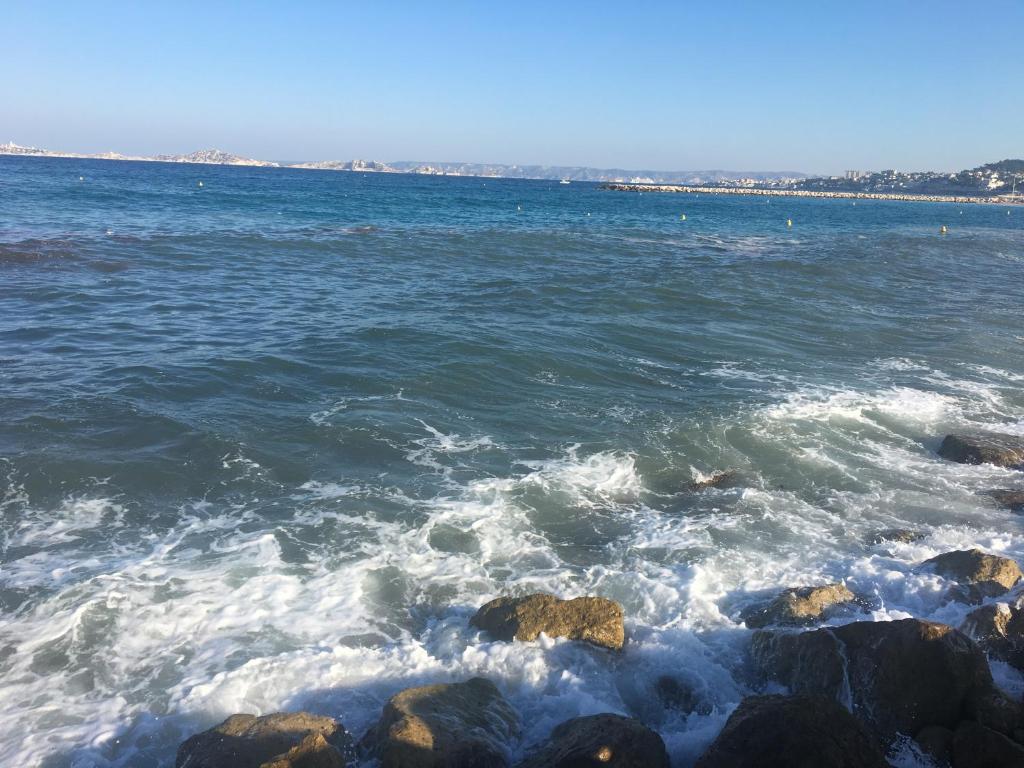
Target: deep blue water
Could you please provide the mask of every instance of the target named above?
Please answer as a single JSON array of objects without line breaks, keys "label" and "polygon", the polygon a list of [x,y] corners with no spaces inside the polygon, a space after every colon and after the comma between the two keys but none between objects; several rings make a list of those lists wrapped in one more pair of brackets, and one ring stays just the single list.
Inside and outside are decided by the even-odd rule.
[{"label": "deep blue water", "polygon": [[[375,720],[386,696],[407,685],[485,675],[497,683],[525,717],[520,755],[564,718],[604,710],[637,715],[663,733],[676,765],[689,766],[753,683],[743,677],[741,608],[777,588],[842,579],[873,598],[875,619],[912,615],[957,622],[959,607],[941,604],[942,579],[913,571],[916,562],[966,544],[1024,557],[1021,521],[977,494],[1024,483],[1006,470],[948,465],[933,454],[945,431],[980,427],[1024,434],[1024,207],[617,193],[590,184],[57,159],[0,157],[0,732],[0,764],[165,767],[182,737],[233,712],[303,707],[340,717],[357,736]],[[614,660],[567,642],[496,644],[466,624],[476,607],[497,594],[541,589],[565,596],[602,593],[625,604],[629,646]],[[651,691],[661,674],[678,675],[703,701],[699,713],[662,708]],[[925,541],[886,549],[864,544],[871,531],[896,525],[923,529]],[[730,487],[693,493],[691,481],[726,468],[739,473]],[[1004,686],[1023,685],[1004,669]]]}]

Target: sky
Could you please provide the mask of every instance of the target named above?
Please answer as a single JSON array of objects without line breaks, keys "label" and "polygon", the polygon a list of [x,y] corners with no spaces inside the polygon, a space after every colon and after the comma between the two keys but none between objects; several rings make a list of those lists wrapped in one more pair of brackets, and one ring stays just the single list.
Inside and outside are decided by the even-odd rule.
[{"label": "sky", "polygon": [[210,147],[268,160],[354,159],[486,162],[675,170],[709,169],[838,173],[846,169],[953,170],[1024,154],[1024,1],[818,0],[812,2],[656,1],[375,2],[62,2],[3,0],[0,14],[0,140],[67,151],[118,151],[134,154],[183,153]]}]

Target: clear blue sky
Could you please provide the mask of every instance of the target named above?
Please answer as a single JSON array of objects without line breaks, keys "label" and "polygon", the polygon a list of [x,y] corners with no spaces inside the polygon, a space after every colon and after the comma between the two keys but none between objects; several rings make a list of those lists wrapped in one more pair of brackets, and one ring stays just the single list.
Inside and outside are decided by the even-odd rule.
[{"label": "clear blue sky", "polygon": [[0,140],[76,151],[185,152],[208,146],[266,159],[450,160],[663,169],[797,170],[829,173],[849,169],[957,169],[1024,153],[1024,0],[947,1],[677,2],[529,2],[215,2],[64,2],[5,0],[0,9]]}]

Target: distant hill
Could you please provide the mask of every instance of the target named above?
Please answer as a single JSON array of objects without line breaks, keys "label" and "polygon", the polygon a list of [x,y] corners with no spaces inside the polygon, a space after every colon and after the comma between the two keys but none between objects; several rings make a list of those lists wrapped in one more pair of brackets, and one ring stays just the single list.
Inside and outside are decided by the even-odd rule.
[{"label": "distant hill", "polygon": [[1024,194],[1024,160],[1014,160],[1008,159],[953,173],[931,172],[903,172],[888,170],[837,177],[808,178],[787,186],[794,189],[852,192],[924,194],[933,195],[995,196],[1013,193],[1015,180],[1018,194]]}]

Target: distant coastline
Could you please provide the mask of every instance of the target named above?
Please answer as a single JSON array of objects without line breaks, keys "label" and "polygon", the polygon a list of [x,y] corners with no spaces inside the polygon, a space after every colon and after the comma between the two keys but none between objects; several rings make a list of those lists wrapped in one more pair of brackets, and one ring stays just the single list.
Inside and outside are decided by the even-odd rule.
[{"label": "distant coastline", "polygon": [[631,184],[623,183],[607,183],[600,185],[602,189],[617,191],[744,195],[838,199],[888,200],[893,201],[944,202],[956,203],[1024,205],[1024,195],[1011,196],[1007,195],[986,197],[980,196],[939,195],[904,193],[875,193],[844,191],[823,191],[746,187]]}]

